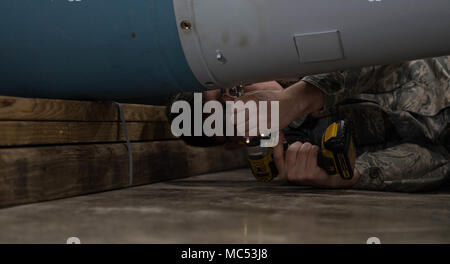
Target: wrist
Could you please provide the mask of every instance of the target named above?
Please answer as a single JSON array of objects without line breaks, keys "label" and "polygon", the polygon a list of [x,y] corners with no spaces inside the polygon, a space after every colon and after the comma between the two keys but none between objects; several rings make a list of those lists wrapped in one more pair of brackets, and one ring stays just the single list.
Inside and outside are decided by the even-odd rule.
[{"label": "wrist", "polygon": [[358,183],[360,179],[360,175],[359,171],[355,168],[354,171],[354,175],[352,179],[347,181],[345,188],[351,188]]},{"label": "wrist", "polygon": [[351,186],[349,186],[350,188],[357,184],[359,181],[361,177],[361,175],[356,167],[355,169],[354,167],[354,176],[352,180],[351,181]]},{"label": "wrist", "polygon": [[360,175],[357,169],[355,167],[354,171],[354,175],[352,179],[348,180],[343,180],[339,174],[334,175],[334,176],[333,180],[331,180],[328,186],[329,187],[335,189],[347,189],[351,188],[358,183],[360,179]]},{"label": "wrist", "polygon": [[325,95],[320,89],[315,86],[310,84],[303,81],[300,81],[284,90],[286,100],[291,107],[292,110],[295,115],[295,119],[305,116],[308,114],[318,111],[322,109],[324,105],[324,99]]}]

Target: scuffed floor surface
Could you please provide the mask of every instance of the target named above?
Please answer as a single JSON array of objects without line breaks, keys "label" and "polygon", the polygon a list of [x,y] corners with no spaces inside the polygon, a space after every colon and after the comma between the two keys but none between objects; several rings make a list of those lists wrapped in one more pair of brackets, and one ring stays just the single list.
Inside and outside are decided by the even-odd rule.
[{"label": "scuffed floor surface", "polygon": [[383,193],[377,192],[317,190],[293,186],[278,182],[267,184],[255,182],[248,170],[237,170],[127,189],[4,209],[0,210],[0,243],[65,243],[68,237],[79,237],[82,243],[365,243],[369,237],[378,237],[382,243],[450,243],[450,192],[420,194]]}]

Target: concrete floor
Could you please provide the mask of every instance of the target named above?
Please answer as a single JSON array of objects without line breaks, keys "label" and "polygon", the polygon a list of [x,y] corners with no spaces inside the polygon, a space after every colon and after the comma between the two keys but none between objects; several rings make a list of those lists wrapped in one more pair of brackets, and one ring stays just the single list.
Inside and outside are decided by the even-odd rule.
[{"label": "concrete floor", "polygon": [[82,243],[365,243],[369,237],[378,237],[382,243],[450,243],[450,191],[428,194],[411,194],[368,192],[348,190],[344,191],[318,190],[293,186],[278,182],[267,184],[255,182],[248,169],[212,174],[116,191],[10,208],[0,210],[0,243],[65,243],[68,237],[79,237]]}]

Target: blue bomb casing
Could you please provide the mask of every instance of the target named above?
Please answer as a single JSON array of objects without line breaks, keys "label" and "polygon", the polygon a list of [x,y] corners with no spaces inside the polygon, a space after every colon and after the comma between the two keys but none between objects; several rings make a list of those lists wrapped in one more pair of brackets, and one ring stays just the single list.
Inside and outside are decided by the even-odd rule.
[{"label": "blue bomb casing", "polygon": [[1,0],[0,5],[0,95],[72,99],[117,100],[124,102],[142,102],[151,101],[151,97],[165,93],[184,90],[202,90],[203,88],[194,77],[187,63],[179,40],[172,1],[166,0],[85,0],[78,1],[60,0]]},{"label": "blue bomb casing", "polygon": [[360,67],[450,54],[450,0],[383,0],[379,1],[361,0],[179,0],[0,0],[0,95],[70,99],[111,100],[122,102],[151,103],[154,98],[173,92],[226,88],[236,85]]}]

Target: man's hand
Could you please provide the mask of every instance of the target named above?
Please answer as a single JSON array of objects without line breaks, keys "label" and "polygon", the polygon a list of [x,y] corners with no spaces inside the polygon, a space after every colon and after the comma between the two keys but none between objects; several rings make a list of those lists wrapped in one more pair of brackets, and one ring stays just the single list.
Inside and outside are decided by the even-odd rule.
[{"label": "man's hand", "polygon": [[[257,103],[261,101],[265,101],[269,102],[274,101],[279,101],[279,128],[281,129],[285,127],[295,120],[315,111],[319,110],[323,107],[324,95],[320,89],[305,82],[301,81],[284,90],[277,82],[273,81],[269,82],[253,84],[244,88],[245,94],[237,99],[235,101],[242,101],[245,103],[249,101],[254,101]],[[246,134],[252,129],[249,127],[248,116],[245,120],[246,124]],[[267,115],[267,122],[269,125],[271,121],[270,106]]]},{"label": "man's hand", "polygon": [[317,165],[317,159],[319,148],[320,147],[312,145],[308,143],[297,142],[289,146],[284,158],[284,153],[282,141],[280,139],[280,144],[274,149],[274,158],[281,177],[295,184],[323,188],[349,188],[358,182],[360,177],[359,173],[355,168],[353,180],[346,180],[342,179],[339,174],[330,175],[324,170]]}]

